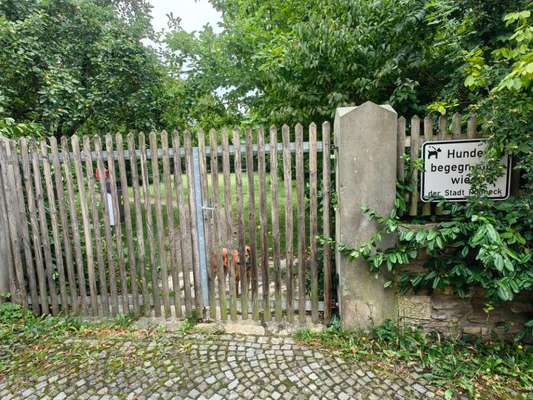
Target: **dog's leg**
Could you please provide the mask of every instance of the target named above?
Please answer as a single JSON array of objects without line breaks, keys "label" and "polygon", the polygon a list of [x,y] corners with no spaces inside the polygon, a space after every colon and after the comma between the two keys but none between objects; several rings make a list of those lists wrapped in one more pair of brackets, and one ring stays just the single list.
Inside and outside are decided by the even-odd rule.
[{"label": "dog's leg", "polygon": [[240,267],[237,263],[237,265],[235,265],[235,279],[236,291],[237,297],[240,297],[240,290],[239,292],[240,286]]}]

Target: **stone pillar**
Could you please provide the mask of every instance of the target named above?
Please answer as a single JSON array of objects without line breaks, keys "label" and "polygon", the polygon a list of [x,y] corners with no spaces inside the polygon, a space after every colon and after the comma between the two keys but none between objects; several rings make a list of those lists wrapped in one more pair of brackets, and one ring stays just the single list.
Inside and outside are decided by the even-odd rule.
[{"label": "stone pillar", "polygon": [[[334,140],[336,151],[336,182],[338,201],[336,213],[336,241],[354,247],[369,239],[376,230],[376,225],[362,213],[362,207],[366,206],[383,215],[388,214],[394,205],[396,188],[397,130],[397,114],[389,105],[379,106],[369,101],[357,107],[337,108],[334,125]],[[367,264],[361,257],[355,261],[350,261],[336,250],[336,266],[339,279],[338,295],[342,326],[346,329],[364,329],[381,324],[387,319],[397,319],[397,310],[395,292],[393,288],[383,288],[385,279],[370,272]],[[395,238],[387,238],[381,245],[391,245]]]}]

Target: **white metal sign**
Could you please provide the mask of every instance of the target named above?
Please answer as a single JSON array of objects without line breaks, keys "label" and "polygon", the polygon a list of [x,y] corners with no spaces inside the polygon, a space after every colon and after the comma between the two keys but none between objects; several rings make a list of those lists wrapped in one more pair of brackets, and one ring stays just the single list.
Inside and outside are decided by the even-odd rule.
[{"label": "white metal sign", "polygon": [[110,193],[106,193],[106,197],[108,205],[108,211],[110,227],[115,225],[115,221],[113,207],[112,194]]},{"label": "white metal sign", "polygon": [[[424,143],[422,149],[422,154],[424,165],[421,182],[421,199],[425,202],[434,201],[441,199],[456,201],[464,200],[471,195],[469,174],[474,166],[480,163],[486,148],[486,141],[481,139],[467,140],[431,141]],[[510,179],[510,157],[506,156],[501,160],[506,172],[496,180],[494,184],[488,184],[486,197],[493,199],[505,199],[509,197]]]}]

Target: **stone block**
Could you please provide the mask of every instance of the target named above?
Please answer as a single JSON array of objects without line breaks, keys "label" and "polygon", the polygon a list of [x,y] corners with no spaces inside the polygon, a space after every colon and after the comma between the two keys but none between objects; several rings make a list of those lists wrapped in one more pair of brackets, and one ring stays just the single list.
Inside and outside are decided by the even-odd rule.
[{"label": "stone block", "polygon": [[399,314],[400,318],[406,318],[416,320],[431,320],[431,297],[429,296],[409,295],[411,296],[399,296],[398,301],[398,306]]}]

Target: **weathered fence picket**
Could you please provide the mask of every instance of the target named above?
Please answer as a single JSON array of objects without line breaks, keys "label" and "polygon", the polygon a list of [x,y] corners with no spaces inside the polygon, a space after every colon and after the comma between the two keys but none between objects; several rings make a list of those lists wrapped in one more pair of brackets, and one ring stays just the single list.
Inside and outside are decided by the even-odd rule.
[{"label": "weathered fence picket", "polygon": [[[33,187],[33,182],[30,165],[28,150],[28,144],[25,138],[20,141],[22,160],[22,167],[24,179],[24,184],[26,191],[26,195],[33,242],[34,257],[40,296],[41,312],[48,315],[49,309],[49,305],[42,254],[41,253],[41,239],[38,226],[36,205]],[[16,251],[12,251],[17,269],[21,268],[19,265],[20,261]],[[10,217],[10,229],[12,238],[15,228],[12,224],[13,219]],[[13,249],[17,249],[18,244],[13,237],[12,240]],[[7,198],[9,198],[9,191],[8,194]]]},{"label": "weathered fence picket", "polygon": [[420,129],[420,120],[418,116],[414,116],[411,120],[410,152],[410,159],[413,166],[411,169],[411,181],[413,186],[413,190],[411,192],[411,196],[409,214],[413,216],[417,215],[417,211],[419,198],[418,183],[418,170],[414,167],[416,164],[419,157],[420,141],[419,143]]},{"label": "weathered fence picket", "polygon": [[[91,208],[93,231],[98,271],[98,275],[100,282],[100,297],[99,314],[106,316],[109,312],[109,302],[107,294],[107,281],[105,271],[105,264],[102,243],[100,221],[97,204],[97,197],[95,189],[93,162],[90,156],[91,148],[90,138],[86,136],[83,141],[84,154],[89,200],[91,204]],[[91,282],[90,285],[96,285],[96,282]]]},{"label": "weathered fence picket", "polygon": [[[152,158],[151,162],[152,170],[152,186],[155,197],[156,227],[155,228],[157,237],[158,249],[158,259],[161,272],[161,281],[164,313],[165,317],[169,317],[171,313],[169,294],[169,289],[168,272],[166,252],[164,239],[164,229],[162,213],[161,196],[160,192],[161,188],[160,181],[159,164],[157,158]],[[150,148],[152,153],[157,152],[157,137],[154,131],[149,136]],[[152,269],[156,272],[152,275],[156,278],[157,285],[159,285],[159,277],[157,273],[157,270],[152,263]]]},{"label": "weathered fence picket", "polygon": [[285,257],[287,280],[286,278],[287,296],[286,303],[287,315],[289,322],[293,322],[293,294],[295,285],[293,285],[293,222],[292,177],[292,166],[290,146],[290,131],[288,125],[282,126],[283,150],[284,181],[285,197],[285,245],[286,259]]},{"label": "weathered fence picket", "polygon": [[188,206],[184,201],[181,160],[179,156],[180,152],[180,143],[178,133],[174,131],[172,140],[173,144],[174,181],[175,183],[176,201],[179,211],[179,239],[176,243],[177,250],[180,255],[182,278],[183,276],[183,281],[185,308],[186,313],[191,313],[193,306],[193,302],[191,294],[190,275],[192,269],[191,252],[187,258],[186,249],[187,245],[192,246],[189,232],[190,210]]},{"label": "weathered fence picket", "polygon": [[[47,195],[48,213],[50,217],[50,222],[54,247],[55,263],[59,276],[60,300],[62,308],[66,309],[68,301],[66,291],[66,287],[64,278],[64,274],[58,271],[63,271],[63,264],[62,249],[59,231],[59,225],[57,215],[55,196],[53,184],[52,182],[50,162],[47,157],[47,147],[45,142],[41,142],[41,152],[44,158],[43,165],[43,170]],[[94,277],[89,277],[90,282],[95,282]]]},{"label": "weathered fence picket", "polygon": [[[266,200],[267,196],[266,175],[265,139],[264,129],[260,128],[257,135],[258,145],[258,163],[259,185],[259,218],[260,240],[260,250],[261,254],[260,261],[262,281],[262,296],[263,314],[265,321],[271,321],[270,292],[270,283],[268,269],[268,225]],[[278,205],[277,200],[273,198],[273,207],[277,209]]]},{"label": "weathered fence picket", "polygon": [[200,286],[200,260],[197,227],[197,214],[195,198],[195,187],[193,165],[193,151],[190,131],[185,131],[185,159],[188,188],[189,215],[189,226],[190,230],[192,251],[191,250],[194,285],[194,294],[195,306],[198,311],[201,311],[203,307],[203,298]]},{"label": "weathered fence picket", "polygon": [[[280,236],[279,217],[278,188],[278,162],[277,152],[271,151],[270,156],[270,169],[272,201],[272,224],[273,250],[274,279],[275,283],[275,302],[276,300],[275,312],[276,320],[282,320],[282,315],[281,271],[280,260],[280,244],[278,240],[275,239]],[[271,131],[270,141],[271,149],[277,148],[277,131],[273,128]]]},{"label": "weathered fence picket", "polygon": [[122,238],[122,230],[121,217],[117,185],[117,177],[115,169],[115,160],[111,157],[113,145],[112,136],[108,134],[105,138],[107,156],[107,170],[109,177],[109,183],[111,191],[111,199],[114,224],[113,228],[115,236],[114,242],[116,246],[116,251],[120,256],[118,258],[119,273],[121,286],[122,312],[126,314],[130,311],[125,261]]},{"label": "weathered fence picket", "polygon": [[306,281],[305,277],[306,261],[305,263],[306,237],[305,210],[305,194],[304,189],[305,185],[304,164],[303,141],[303,125],[297,124],[295,129],[296,139],[296,172],[297,194],[297,223],[298,231],[298,287],[299,321],[303,324],[305,317],[305,291]]},{"label": "weathered fence picket", "polygon": [[101,203],[103,206],[103,216],[107,258],[108,265],[109,281],[110,286],[109,291],[111,297],[110,302],[112,315],[117,315],[119,311],[118,298],[115,269],[114,254],[112,244],[112,235],[110,219],[109,215],[111,210],[110,205],[108,200],[104,167],[101,149],[101,142],[100,138],[95,138],[95,149],[97,156],[97,171],[99,172],[100,194]]},{"label": "weathered fence picket", "polygon": [[[424,118],[424,133],[423,142],[430,141],[433,139],[433,130],[432,119],[429,115]],[[429,203],[424,203],[423,207],[422,214],[426,216],[431,214],[431,204]]]},{"label": "weathered fence picket", "polygon": [[232,197],[230,167],[230,152],[228,132],[225,129],[222,136],[223,150],[223,165],[224,187],[224,208],[226,232],[226,241],[223,243],[226,247],[227,259],[227,264],[226,266],[229,270],[230,310],[231,320],[237,320],[237,292],[238,290],[236,278],[236,266],[234,261],[233,252],[234,246],[232,242],[233,231],[232,230]]},{"label": "weathered fence picket", "polygon": [[[13,292],[16,298],[16,288],[12,278],[15,276],[14,269],[14,263],[12,254],[11,237],[9,230],[9,220],[8,207],[9,199],[6,198],[7,193],[4,186],[4,173],[6,169],[6,162],[3,154],[5,151],[4,146],[7,145],[8,141],[0,137],[0,269],[0,290],[3,292]],[[39,312],[38,308],[38,303],[36,304],[32,302],[33,310],[35,312]],[[3,297],[0,298],[0,304],[7,300]]]},{"label": "weathered fence picket", "polygon": [[[65,206],[66,202],[61,165],[59,159],[58,145],[55,137],[50,137],[50,147],[54,172],[54,180],[57,196],[57,201],[59,212],[63,243],[64,262],[65,268],[59,271],[60,282],[67,280],[70,294],[69,299],[70,303],[63,304],[63,311],[67,312],[71,309],[76,313],[77,296],[77,292],[74,275],[74,263],[71,242],[69,234],[67,211]],[[107,302],[107,293],[101,289],[101,294]],[[32,268],[30,264],[27,268]]]},{"label": "weathered fence picket", "polygon": [[[134,312],[138,315],[140,312],[137,283],[136,264],[133,241],[133,232],[131,218],[130,202],[127,200],[128,193],[126,192],[125,197],[127,199],[122,201],[124,213],[124,220],[126,232],[126,236],[128,259],[129,276]],[[118,162],[120,181],[119,179],[120,185],[123,191],[128,189],[126,166],[124,156],[123,140],[121,135],[117,133],[115,141],[118,153]],[[86,152],[86,160],[88,161],[90,155]],[[92,183],[90,178],[88,180],[89,185]]]},{"label": "weathered fence picket", "polygon": [[249,308],[248,307],[248,284],[246,264],[244,222],[243,188],[242,181],[242,169],[241,165],[242,159],[240,141],[240,132],[236,128],[233,132],[233,145],[235,150],[234,163],[234,169],[236,185],[236,192],[237,206],[236,221],[238,240],[239,267],[240,275],[241,314],[243,319],[248,319]]},{"label": "weathered fence picket", "polygon": [[[330,238],[330,200],[331,180],[330,175],[331,171],[330,164],[330,126],[329,122],[325,122],[322,127],[323,161],[322,196],[322,233],[324,238]],[[325,244],[323,248],[323,266],[324,288],[324,323],[329,323],[331,316],[332,288],[332,254],[330,244]]]},{"label": "weathered fence picket", "polygon": [[[85,189],[84,176],[82,172],[81,157],[79,139],[76,135],[71,138],[71,142],[73,158],[74,170],[76,178],[76,185],[81,211],[83,227],[83,233],[85,245],[85,260],[87,264],[88,277],[89,281],[89,295],[92,315],[97,315],[97,304],[93,253],[93,235],[91,231],[91,224],[89,220],[88,203],[86,196]],[[36,169],[38,168],[37,159],[33,156],[34,170],[34,175],[37,179],[40,175]],[[43,234],[43,238],[47,237],[46,230]],[[85,281],[80,272],[80,280]],[[80,268],[84,275],[84,268]],[[47,248],[45,246],[45,254]]]},{"label": "weathered fence picket", "polygon": [[[14,161],[13,147],[10,141],[0,148],[0,159],[2,162],[2,179],[6,205],[6,211],[5,218],[8,223],[8,233],[11,245],[11,249],[12,261],[8,264],[10,268],[9,273],[10,278],[9,283],[10,291],[14,293],[14,299],[20,301],[26,308],[28,304],[26,293],[26,289],[23,278],[23,267],[21,255],[18,250],[20,245],[19,236],[17,231],[18,217],[19,212],[17,211],[18,203],[15,188],[16,182],[14,178],[14,171],[17,167]],[[39,283],[44,282],[44,274],[41,273]],[[44,296],[46,296],[46,288],[44,288]]]},{"label": "weathered fence picket", "polygon": [[256,233],[256,211],[255,192],[254,181],[255,177],[253,160],[254,160],[251,130],[247,129],[245,133],[246,149],[246,168],[248,183],[248,213],[247,218],[249,230],[249,244],[250,252],[249,265],[246,266],[247,271],[250,271],[251,287],[252,313],[252,319],[259,320],[258,280],[257,262]]},{"label": "weathered fence picket", "polygon": [[[211,193],[210,203],[213,208],[213,215],[212,234],[211,238],[212,244],[212,255],[210,259],[210,268],[216,268],[216,277],[218,284],[218,294],[220,313],[220,319],[224,321],[227,320],[226,287],[225,280],[225,275],[221,250],[223,246],[222,236],[223,226],[220,216],[221,206],[220,207],[219,187],[218,151],[214,152],[212,150],[210,159],[211,175]],[[211,149],[218,149],[217,138],[217,134],[215,130],[210,130],[210,143]]]},{"label": "weathered fence picket", "polygon": [[311,312],[313,323],[319,323],[318,308],[318,273],[317,256],[318,249],[316,237],[318,233],[318,192],[317,171],[318,167],[317,154],[317,127],[313,122],[309,129],[309,173],[310,199],[309,203],[310,225],[310,237],[309,241],[310,245],[310,250],[309,254],[311,270],[311,304],[312,310]]},{"label": "weathered fence picket", "polygon": [[146,155],[146,139],[143,133],[140,133],[138,139],[141,152],[140,162],[142,185],[143,190],[145,225],[150,257],[149,258],[150,263],[149,264],[151,284],[153,305],[155,316],[157,317],[161,316],[161,301],[159,284],[157,276],[157,254],[154,231],[152,201],[150,187],[150,183],[148,175],[148,163]]},{"label": "weathered fence picket", "polygon": [[169,145],[168,133],[164,130],[161,134],[161,145],[163,154],[162,158],[163,162],[163,181],[165,189],[166,217],[166,221],[168,232],[168,238],[169,242],[167,246],[168,247],[166,263],[170,269],[170,274],[172,281],[172,295],[175,314],[178,318],[182,316],[179,277],[178,256],[176,246],[176,235],[174,225],[174,203],[170,168]]},{"label": "weathered fence picket", "polygon": [[138,250],[136,259],[139,266],[139,278],[142,295],[142,303],[144,315],[149,315],[151,307],[146,278],[145,255],[145,245],[143,223],[143,215],[139,182],[139,176],[137,167],[138,161],[135,149],[135,140],[133,134],[130,133],[127,138],[128,146],[128,150],[132,156],[130,157],[129,162],[133,191],[133,197],[135,212],[136,246]]}]

